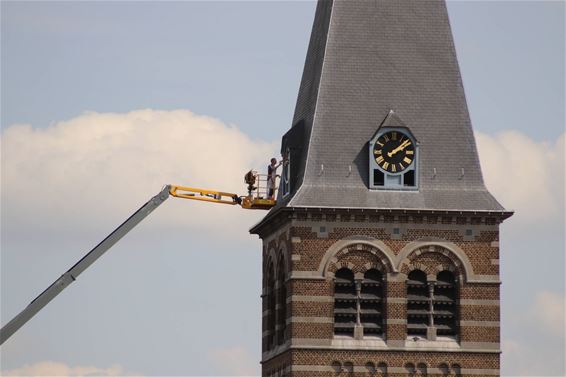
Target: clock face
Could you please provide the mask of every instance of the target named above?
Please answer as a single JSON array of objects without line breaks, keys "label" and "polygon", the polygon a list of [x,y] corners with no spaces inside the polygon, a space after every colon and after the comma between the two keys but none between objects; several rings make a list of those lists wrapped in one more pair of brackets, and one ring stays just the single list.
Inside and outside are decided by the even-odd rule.
[{"label": "clock face", "polygon": [[374,144],[373,153],[376,163],[384,170],[391,173],[399,173],[407,169],[413,162],[415,155],[415,147],[411,139],[404,133],[397,131],[389,131],[380,136]]}]

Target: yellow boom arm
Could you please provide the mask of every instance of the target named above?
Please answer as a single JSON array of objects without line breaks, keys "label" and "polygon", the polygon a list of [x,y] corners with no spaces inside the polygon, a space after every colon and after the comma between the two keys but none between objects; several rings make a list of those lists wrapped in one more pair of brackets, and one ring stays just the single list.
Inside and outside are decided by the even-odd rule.
[{"label": "yellow boom arm", "polygon": [[175,197],[187,199],[205,201],[209,202],[233,205],[240,204],[241,200],[237,194],[218,191],[205,189],[177,186],[172,185],[170,189],[170,195]]},{"label": "yellow boom arm", "polygon": [[276,200],[250,195],[241,197],[234,193],[225,192],[213,190],[188,187],[171,185],[169,193],[172,196],[179,198],[203,201],[222,204],[235,205],[239,205],[245,209],[259,209],[266,210],[271,208],[276,205]]}]

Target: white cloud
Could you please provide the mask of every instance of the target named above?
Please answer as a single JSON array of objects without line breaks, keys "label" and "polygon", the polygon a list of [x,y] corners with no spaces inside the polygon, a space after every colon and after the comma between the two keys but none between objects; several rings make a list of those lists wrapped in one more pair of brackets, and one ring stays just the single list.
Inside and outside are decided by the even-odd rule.
[{"label": "white cloud", "polygon": [[522,223],[535,223],[545,219],[557,218],[564,215],[564,179],[565,135],[563,134],[555,141],[538,142],[517,131],[504,131],[494,136],[481,133],[476,133],[477,144],[484,177],[487,186],[494,195],[505,207],[516,211],[514,218]]},{"label": "white cloud", "polygon": [[209,352],[209,359],[212,365],[214,365],[217,370],[219,375],[242,376],[258,376],[260,373],[258,362],[252,353],[245,348],[240,346],[236,346],[234,347],[216,349]]},{"label": "white cloud", "polygon": [[[237,128],[210,117],[197,115],[185,110],[167,111],[140,110],[122,114],[110,113],[88,113],[43,129],[33,128],[29,125],[14,125],[4,130],[1,137],[2,169],[2,200],[4,219],[20,228],[32,229],[71,226],[91,227],[97,224],[110,228],[126,217],[168,183],[215,189],[244,194],[243,174],[251,168],[263,168],[271,156],[276,155],[277,143],[252,139]],[[564,134],[556,142],[537,142],[517,131],[505,131],[494,136],[476,133],[486,185],[506,208],[517,210],[513,221],[529,223],[564,215]],[[248,228],[264,214],[207,204],[170,199],[176,204],[165,203],[153,222],[173,226],[229,231],[233,234],[245,235]]]},{"label": "white cloud", "polygon": [[516,210],[514,216],[505,222],[507,232],[504,237],[511,247],[504,248],[502,258],[508,261],[502,272],[504,281],[516,285],[519,290],[522,283],[515,279],[524,279],[524,272],[530,268],[532,253],[536,252],[538,258],[557,261],[552,266],[552,272],[543,267],[535,271],[529,285],[539,291],[531,295],[526,290],[525,295],[507,295],[503,303],[502,375],[549,376],[564,375],[564,295],[552,291],[552,284],[545,274],[559,274],[563,279],[563,244],[552,238],[546,241],[540,249],[533,250],[520,243],[532,244],[533,234],[540,238],[563,234],[564,225],[565,135],[563,134],[555,140],[536,141],[521,132],[509,130],[493,135],[476,133],[479,155],[486,185],[493,195],[508,209]]},{"label": "white cloud", "polygon": [[532,315],[545,330],[552,335],[564,338],[565,324],[566,319],[565,314],[565,296],[553,292],[545,291],[537,292],[534,305],[532,308]]},{"label": "white cloud", "polygon": [[537,292],[526,310],[515,310],[513,316],[504,321],[504,325],[514,329],[510,333],[510,337],[503,340],[502,345],[503,356],[502,361],[502,374],[510,376],[559,376],[564,375],[565,367],[563,355],[565,342],[565,299],[564,294],[543,290]]},{"label": "white cloud", "polygon": [[78,377],[85,376],[130,376],[135,375],[125,371],[121,366],[115,365],[108,368],[100,368],[89,366],[80,366],[72,367],[62,363],[50,361],[45,361],[30,365],[26,365],[20,368],[4,371],[2,371],[2,376],[8,377],[11,376],[55,376],[59,377],[74,376]]},{"label": "white cloud", "polygon": [[[62,121],[43,129],[33,128],[29,125],[14,125],[4,130],[1,137],[2,152],[2,203],[6,221],[31,229],[55,226],[91,226],[98,224],[110,227],[124,219],[168,183],[213,189],[244,194],[243,174],[251,168],[263,168],[276,151],[276,144],[252,139],[237,128],[210,117],[197,115],[187,110],[167,111],[140,110],[122,114],[110,113],[87,113],[67,121]],[[165,203],[158,211],[156,222],[171,226],[229,230],[236,228],[233,233],[246,233],[247,228],[255,222],[264,212],[252,214],[239,209],[171,198],[177,203]]]},{"label": "white cloud", "polygon": [[502,343],[502,357],[501,376],[564,376],[565,367],[564,363],[563,344],[554,344],[543,347],[538,347],[528,339],[519,341],[515,340],[504,340]]}]

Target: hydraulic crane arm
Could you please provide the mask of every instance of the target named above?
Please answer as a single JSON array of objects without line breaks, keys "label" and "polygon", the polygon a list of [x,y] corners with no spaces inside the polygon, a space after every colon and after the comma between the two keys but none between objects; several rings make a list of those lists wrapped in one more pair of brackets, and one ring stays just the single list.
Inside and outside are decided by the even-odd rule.
[{"label": "hydraulic crane arm", "polygon": [[155,209],[168,199],[171,186],[165,186],[160,192],[140,208],[101,242],[89,252],[36,298],[23,310],[0,330],[0,344],[2,344],[14,333],[34,316],[39,311],[69,285],[86,269],[105,253],[109,249]]},{"label": "hydraulic crane arm", "polygon": [[109,235],[52,284],[0,330],[0,346],[4,342],[69,285],[85,270],[154,210],[171,196],[180,198],[232,205],[240,205],[245,209],[269,209],[275,205],[275,200],[251,195],[251,190],[249,195],[245,197],[240,197],[236,194],[211,190],[186,187],[181,186],[167,185],[156,195],[134,213]]},{"label": "hydraulic crane arm", "polygon": [[169,194],[175,197],[194,200],[204,201],[216,203],[234,205],[241,204],[242,200],[237,194],[217,191],[205,189],[194,188],[179,186],[170,186]]},{"label": "hydraulic crane arm", "polygon": [[[275,199],[265,198],[263,192],[252,185],[261,179],[257,173],[250,171],[253,181],[248,188],[248,196],[241,197],[233,193],[188,187],[168,185],[146,203],[87,254],[38,296],[15,317],[0,330],[0,344],[2,344],[20,328],[28,322],[31,318],[75,280],[85,270],[99,258],[139,223],[164,202],[170,195],[179,198],[204,201],[211,203],[238,205],[245,209],[269,209],[275,205]],[[256,192],[255,197],[251,192]]]}]

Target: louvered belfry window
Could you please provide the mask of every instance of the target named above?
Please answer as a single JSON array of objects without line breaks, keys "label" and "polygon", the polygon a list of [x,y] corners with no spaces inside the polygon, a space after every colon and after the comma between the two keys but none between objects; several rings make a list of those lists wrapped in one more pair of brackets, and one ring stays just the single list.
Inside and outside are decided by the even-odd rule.
[{"label": "louvered belfry window", "polygon": [[287,296],[285,277],[285,271],[283,263],[281,263],[279,268],[278,277],[278,286],[277,295],[278,297],[277,301],[279,305],[277,309],[277,319],[276,334],[277,344],[283,344],[286,339],[286,330],[287,310],[286,312],[287,304],[286,302]]},{"label": "louvered belfry window", "polygon": [[383,294],[382,275],[377,269],[370,269],[364,274],[364,278],[361,285],[360,306],[360,314],[364,335],[381,335],[383,332]]},{"label": "louvered belfry window", "polygon": [[334,317],[334,331],[336,335],[346,335],[353,336],[356,324],[362,327],[364,335],[379,335],[383,334],[383,282],[382,275],[377,269],[371,269],[366,272],[362,280],[354,280],[354,275],[352,271],[346,268],[342,268],[336,272],[335,276]]},{"label": "louvered belfry window", "polygon": [[434,324],[437,329],[437,335],[447,335],[451,336],[457,334],[456,327],[457,310],[456,299],[456,287],[454,275],[448,271],[441,271],[437,276],[437,280],[434,287],[434,310],[433,314]]},{"label": "louvered belfry window", "polygon": [[268,271],[267,296],[268,303],[267,304],[268,309],[267,324],[268,339],[267,340],[268,349],[270,349],[274,346],[275,334],[275,313],[276,307],[275,286],[275,282],[273,266],[271,265]]},{"label": "louvered belfry window", "polygon": [[442,271],[438,273],[436,282],[427,282],[426,274],[422,271],[418,270],[414,270],[409,273],[407,283],[407,332],[408,336],[427,336],[427,329],[435,326],[437,335],[452,336],[457,336],[457,287],[454,275],[448,271]]},{"label": "louvered belfry window", "polygon": [[334,292],[334,332],[338,335],[348,335],[353,336],[357,318],[357,297],[356,288],[354,280],[354,275],[352,271],[346,268],[342,268],[335,273]]}]

